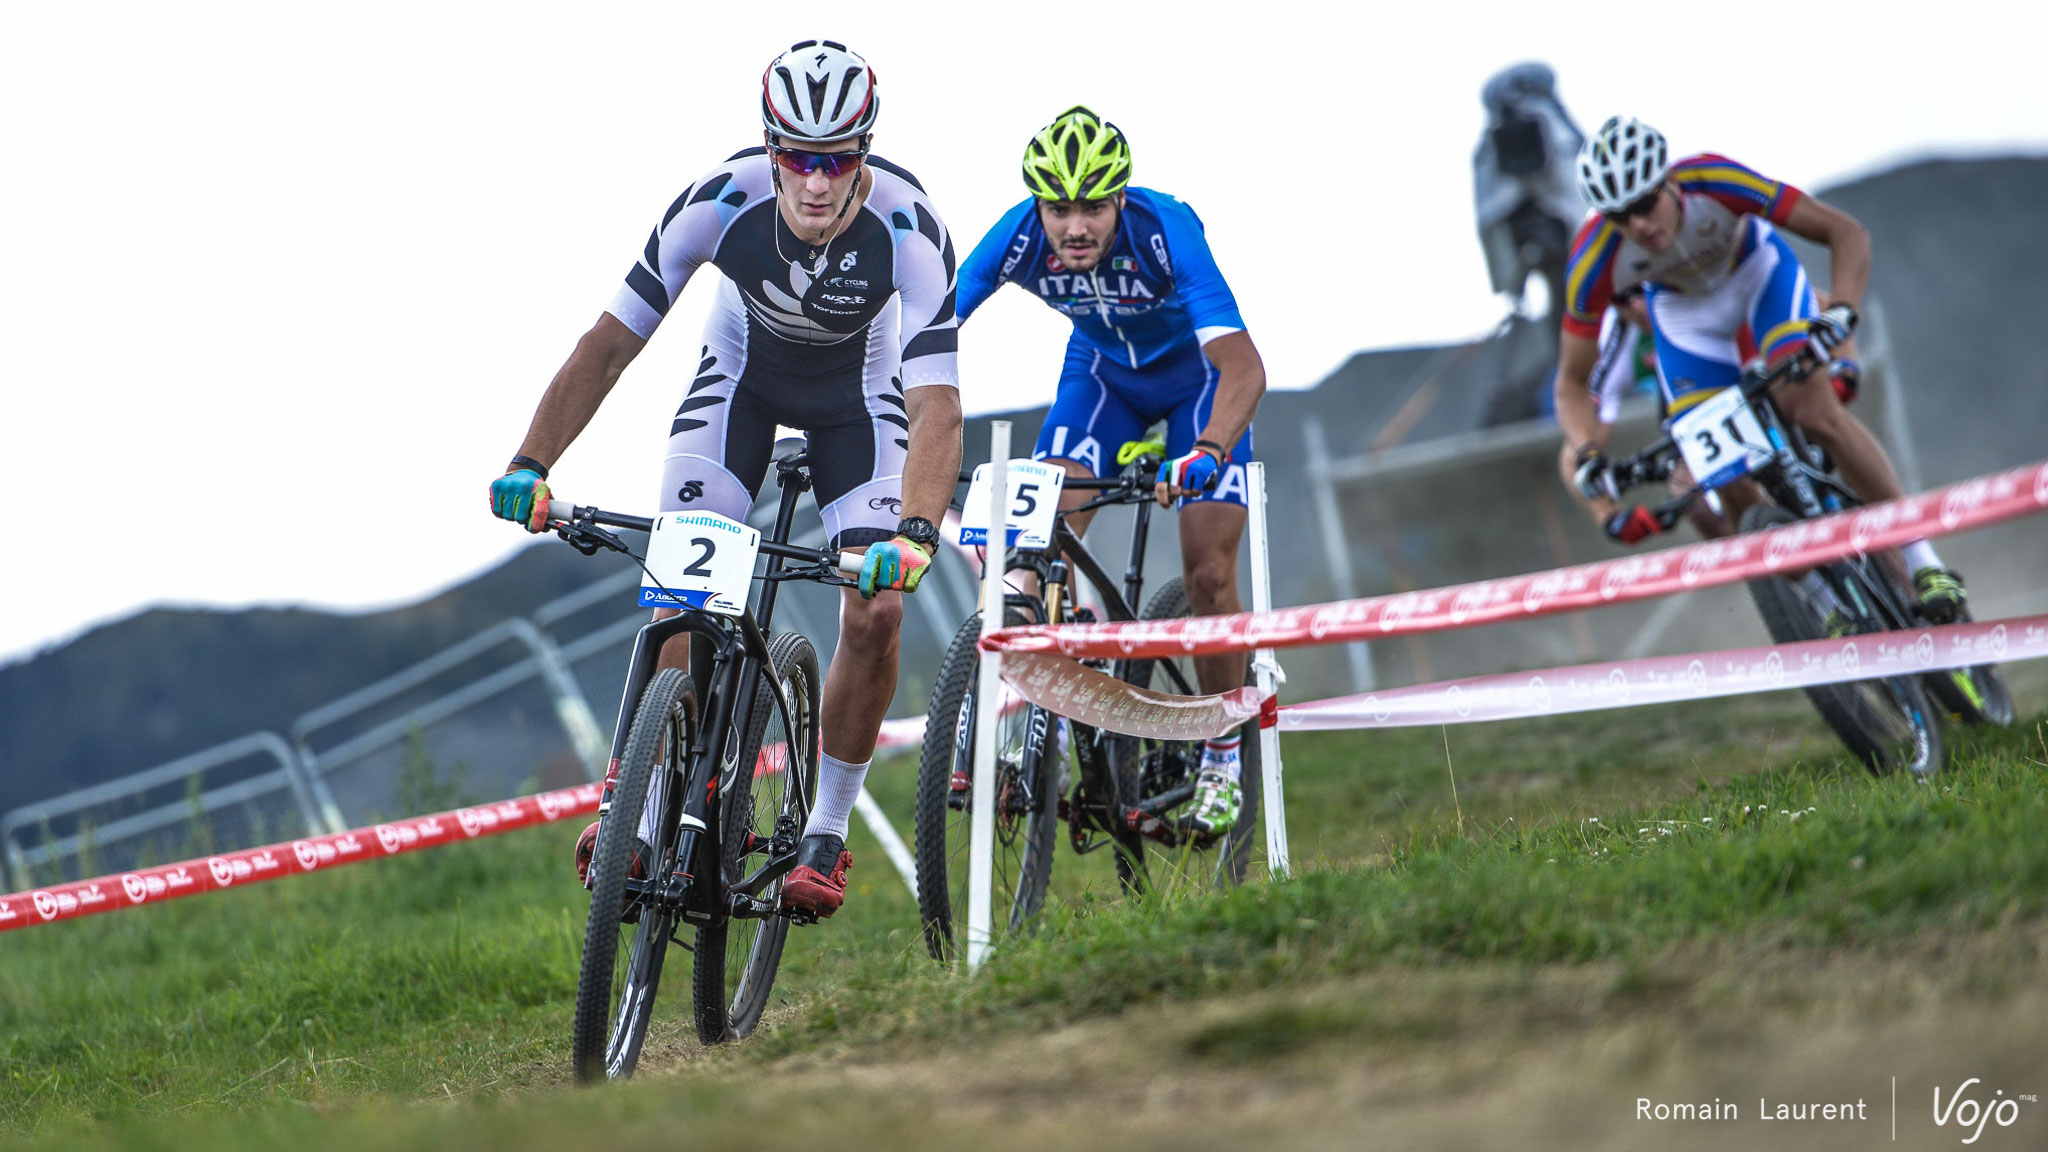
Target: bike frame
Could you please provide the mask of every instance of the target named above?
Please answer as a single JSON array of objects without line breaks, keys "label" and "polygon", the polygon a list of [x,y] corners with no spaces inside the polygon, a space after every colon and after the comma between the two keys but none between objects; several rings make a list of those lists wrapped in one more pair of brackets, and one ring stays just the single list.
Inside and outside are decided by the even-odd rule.
[{"label": "bike frame", "polygon": [[[1814,465],[1817,452],[1799,428],[1784,418],[1771,393],[1777,386],[1819,363],[1804,352],[1791,356],[1769,371],[1747,370],[1739,381],[1745,400],[1766,434],[1772,459],[1746,474],[1780,507],[1804,521],[1861,504],[1861,500],[1836,477]],[[1839,562],[1857,570],[1863,579],[1842,581],[1831,564],[1822,569],[1823,575],[1846,605],[1866,619],[1876,620],[1890,630],[1913,626],[1911,609],[1900,599],[1893,580],[1881,578],[1870,566],[1883,562],[1875,556],[1858,555]],[[1676,469],[1679,455],[1674,438],[1668,436],[1633,457],[1642,464],[1639,479],[1665,479]],[[1655,515],[1668,527],[1705,489],[1696,489],[1659,506]]]},{"label": "bike frame", "polygon": [[[1016,549],[1005,558],[1004,571],[1030,570],[1038,577],[1040,593],[1005,592],[1005,603],[1042,619],[1045,590],[1070,563],[1099,595],[1110,621],[1127,622],[1138,619],[1144,585],[1143,568],[1155,502],[1143,481],[1141,470],[1111,478],[1068,478],[1065,488],[1098,491],[1099,495],[1056,516],[1050,545],[1042,549]],[[1121,586],[1069,525],[1068,518],[1077,513],[1125,503],[1135,505],[1131,540]],[[1114,778],[1092,781],[1106,787],[1114,812],[1107,807],[1086,814],[1086,819],[1112,835],[1121,835],[1126,811],[1155,815],[1192,797],[1195,787],[1189,782],[1156,796],[1123,796]],[[1083,833],[1084,813],[1075,812],[1069,818],[1070,839],[1075,852],[1084,854],[1108,845],[1110,840],[1096,840]],[[1050,748],[1051,713],[1030,705],[1031,736],[1041,748]],[[1168,689],[1187,696],[1195,693],[1195,688],[1172,662],[1156,662],[1168,679]],[[1108,776],[1098,754],[1081,754],[1083,776]],[[1128,678],[1139,660],[1117,659],[1109,673],[1119,680]],[[1024,779],[1022,802],[1029,808],[1036,782]],[[973,721],[973,712],[963,709],[959,726],[963,732]],[[1076,744],[1087,744],[1080,734],[1090,730],[1077,723]]]},{"label": "bike frame", "polygon": [[[780,498],[772,533],[759,547],[768,558],[755,597],[759,603],[735,618],[685,608],[674,616],[649,622],[636,633],[610,753],[611,767],[619,765],[639,699],[658,669],[661,650],[670,639],[687,634],[692,638],[692,678],[702,689],[708,684],[689,752],[690,768],[680,797],[666,796],[661,822],[680,825],[676,869],[670,876],[626,881],[628,897],[680,906],[681,919],[702,924],[727,915],[767,916],[775,910],[758,899],[759,893],[793,863],[797,842],[773,844],[766,862],[727,894],[693,882],[703,876],[722,878],[723,834],[714,806],[726,787],[725,761],[739,725],[752,715],[754,696],[770,658],[767,638],[780,583],[796,575],[785,571],[785,560],[818,560],[819,551],[787,545],[799,494],[811,487],[805,459],[800,453],[776,461]],[[777,680],[769,678],[776,690],[773,702],[787,730],[793,730],[791,705]],[[633,525],[628,517],[614,517],[621,527],[652,527],[649,519]],[[599,815],[610,808],[608,792]]]}]

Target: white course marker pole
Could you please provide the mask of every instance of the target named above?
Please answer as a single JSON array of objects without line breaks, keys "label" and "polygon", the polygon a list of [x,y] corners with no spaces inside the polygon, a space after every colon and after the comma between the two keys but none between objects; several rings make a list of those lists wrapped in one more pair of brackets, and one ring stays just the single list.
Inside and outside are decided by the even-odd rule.
[{"label": "white course marker pole", "polygon": [[[1260,735],[1263,783],[1262,808],[1266,831],[1269,874],[1284,879],[1289,875],[1290,867],[1282,785],[1282,767],[1278,727],[1261,727]],[[1272,610],[1269,559],[1269,535],[1264,464],[1256,461],[1247,465],[1252,602],[1254,612],[1267,612]],[[1284,679],[1272,648],[1259,648],[1254,655],[1253,666],[1260,691],[1270,696]]]},{"label": "white course marker pole", "polygon": [[[979,968],[991,944],[991,923],[996,730],[1000,707],[1000,653],[982,653],[975,699],[975,756],[971,800],[971,833],[966,961],[969,972]],[[1007,463],[1010,453],[1010,422],[992,420],[989,477],[988,534],[982,596],[982,638],[1001,628],[1004,616],[1004,574],[1007,532]]]}]

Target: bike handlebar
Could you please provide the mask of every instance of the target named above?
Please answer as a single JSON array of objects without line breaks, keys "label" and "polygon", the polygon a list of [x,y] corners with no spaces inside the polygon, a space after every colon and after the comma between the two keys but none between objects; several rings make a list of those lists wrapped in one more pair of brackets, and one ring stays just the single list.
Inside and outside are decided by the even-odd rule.
[{"label": "bike handlebar", "polygon": [[[1671,436],[1667,436],[1631,455],[1613,460],[1608,468],[1618,493],[1643,484],[1664,481],[1676,470],[1680,462],[1677,444]],[[1809,374],[1823,363],[1809,344],[1767,370],[1758,366],[1746,368],[1737,382],[1746,400],[1755,400],[1788,379]],[[1660,514],[1673,503],[1689,504],[1692,498],[1687,496],[1660,506],[1656,511]],[[1675,523],[1675,514],[1664,526]]]},{"label": "bike handlebar", "polygon": [[[580,547],[585,543],[625,552],[624,545],[609,533],[602,532],[597,526],[613,527],[642,532],[652,532],[654,518],[611,512],[591,506],[577,506],[567,501],[550,499],[546,519],[564,539]],[[864,552],[820,550],[763,539],[758,546],[762,553],[801,563],[814,564],[848,575],[859,575],[864,561]]]}]

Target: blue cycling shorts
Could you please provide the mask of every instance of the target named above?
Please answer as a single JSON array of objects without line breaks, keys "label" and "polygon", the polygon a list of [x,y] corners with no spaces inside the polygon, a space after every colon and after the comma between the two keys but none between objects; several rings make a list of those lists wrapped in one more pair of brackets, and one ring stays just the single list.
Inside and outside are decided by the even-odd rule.
[{"label": "blue cycling shorts", "polygon": [[[1117,473],[1116,453],[1123,444],[1141,438],[1157,421],[1166,420],[1167,455],[1170,460],[1189,452],[1211,415],[1219,373],[1198,347],[1176,351],[1140,369],[1131,369],[1105,356],[1083,340],[1073,339],[1069,343],[1056,398],[1042,427],[1032,456],[1036,459],[1071,459],[1085,466],[1098,478]],[[1244,465],[1254,459],[1252,431],[1249,427],[1235,445],[1214,491],[1190,497],[1186,502],[1218,502],[1247,506]]]}]

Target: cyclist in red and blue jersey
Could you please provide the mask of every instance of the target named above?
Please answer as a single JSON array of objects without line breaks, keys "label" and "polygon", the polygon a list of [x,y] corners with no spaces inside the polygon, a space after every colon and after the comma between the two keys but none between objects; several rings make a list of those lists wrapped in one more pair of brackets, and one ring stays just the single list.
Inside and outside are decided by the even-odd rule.
[{"label": "cyclist in red and blue jersey", "polygon": [[[1184,585],[1196,616],[1238,612],[1237,553],[1248,515],[1243,466],[1252,459],[1251,420],[1265,387],[1264,367],[1192,208],[1173,196],[1130,184],[1131,153],[1123,132],[1085,107],[1075,106],[1038,131],[1026,148],[1022,175],[1031,194],[1002,217],[960,266],[957,312],[962,323],[1004,282],[1022,287],[1074,322],[1057,393],[1037,442],[1033,457],[1060,463],[1074,476],[1113,474],[1118,449],[1164,419],[1169,457],[1155,495],[1164,507],[1179,502]],[[1239,738],[1235,733],[1206,747],[1191,822],[1201,834],[1218,835],[1235,825],[1241,802]],[[1197,658],[1201,691],[1221,693],[1244,683],[1246,664],[1241,653]],[[1084,502],[1088,493],[1074,492],[1062,501],[1067,508]],[[1077,532],[1086,530],[1086,515],[1069,520]]]},{"label": "cyclist in red and blue jersey", "polygon": [[[1855,302],[1864,298],[1871,261],[1870,237],[1860,223],[1833,206],[1720,155],[1703,153],[1668,163],[1666,139],[1656,130],[1631,117],[1613,117],[1587,141],[1579,160],[1580,187],[1595,211],[1577,233],[1566,274],[1566,305],[1554,394],[1578,495],[1590,504],[1615,498],[1587,380],[1597,360],[1600,318],[1618,293],[1641,287],[1655,343],[1660,390],[1668,415],[1675,415],[1738,381],[1743,363],[1756,356],[1774,364],[1812,342],[1824,354],[1847,345],[1858,319]],[[1887,454],[1865,425],[1846,409],[1823,366],[1777,390],[1779,409],[1832,458],[1851,487],[1867,501],[1904,496]],[[1901,549],[1928,617],[1938,622],[1954,619],[1966,597],[1960,580],[1923,539]],[[1805,271],[1778,228],[1828,248],[1832,266],[1831,303],[1822,310]],[[1618,510],[1606,523],[1609,535],[1632,545],[1657,530],[1654,518],[1641,507]],[[1723,493],[1734,504],[1756,497],[1736,485]]]}]

